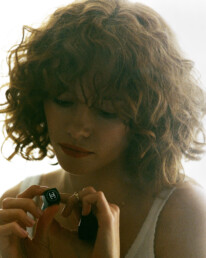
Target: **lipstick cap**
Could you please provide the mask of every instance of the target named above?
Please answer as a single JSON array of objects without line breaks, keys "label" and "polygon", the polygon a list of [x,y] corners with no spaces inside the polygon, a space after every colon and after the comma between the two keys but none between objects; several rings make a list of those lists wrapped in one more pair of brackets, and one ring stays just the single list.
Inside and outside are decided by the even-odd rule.
[{"label": "lipstick cap", "polygon": [[43,210],[52,205],[59,204],[61,200],[60,195],[57,189],[55,188],[51,188],[53,189],[46,190],[43,194],[42,196],[43,204],[41,209]]}]

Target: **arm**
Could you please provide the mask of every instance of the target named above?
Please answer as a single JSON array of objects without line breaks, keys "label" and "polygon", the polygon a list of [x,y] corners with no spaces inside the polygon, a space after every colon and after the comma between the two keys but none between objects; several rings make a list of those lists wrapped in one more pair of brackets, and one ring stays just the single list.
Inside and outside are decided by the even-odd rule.
[{"label": "arm", "polygon": [[169,200],[161,214],[157,226],[155,240],[155,253],[157,258],[188,258],[186,257],[195,258],[202,258],[206,257],[206,247],[205,243],[206,235],[206,196],[204,192],[200,187],[194,186],[190,184],[186,184],[182,187],[178,188]]}]

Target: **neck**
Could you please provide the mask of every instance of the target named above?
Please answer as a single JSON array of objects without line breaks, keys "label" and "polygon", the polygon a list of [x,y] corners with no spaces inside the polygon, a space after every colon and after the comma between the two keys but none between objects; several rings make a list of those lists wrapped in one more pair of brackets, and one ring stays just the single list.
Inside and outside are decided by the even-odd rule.
[{"label": "neck", "polygon": [[[128,174],[128,171],[118,164],[110,164],[110,166],[106,167],[100,171],[96,171],[88,175],[76,175],[66,172],[65,190],[71,192],[76,192],[80,191],[84,188],[90,186],[94,187],[95,190],[104,192],[106,198],[109,202],[114,203],[118,205],[124,205],[124,203],[128,203],[128,200],[131,200],[131,198],[136,198],[137,194],[137,187],[132,179]],[[69,184],[71,186],[68,186],[68,182]]]}]

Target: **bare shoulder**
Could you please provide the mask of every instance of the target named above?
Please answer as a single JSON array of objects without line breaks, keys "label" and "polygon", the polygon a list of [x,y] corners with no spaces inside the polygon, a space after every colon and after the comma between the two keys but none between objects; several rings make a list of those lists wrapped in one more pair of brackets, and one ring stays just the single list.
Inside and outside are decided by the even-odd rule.
[{"label": "bare shoulder", "polygon": [[155,242],[155,249],[156,257],[161,258],[161,257],[168,258],[172,257],[181,258],[188,257],[193,258],[201,258],[206,257],[206,248],[205,244],[206,234],[206,193],[204,189],[199,186],[189,182],[187,182],[177,187],[175,191],[169,199],[160,215],[157,225],[156,231]]}]

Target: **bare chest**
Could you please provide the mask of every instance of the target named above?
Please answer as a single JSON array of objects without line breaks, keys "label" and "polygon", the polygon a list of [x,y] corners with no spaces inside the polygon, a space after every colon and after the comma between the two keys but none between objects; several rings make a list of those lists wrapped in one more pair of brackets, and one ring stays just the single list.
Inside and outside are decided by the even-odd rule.
[{"label": "bare chest", "polygon": [[[54,258],[60,257],[67,258],[69,253],[71,258],[84,258],[91,257],[93,248],[93,245],[85,242],[79,239],[77,233],[78,221],[72,216],[69,218],[63,218],[60,214],[56,216],[56,220],[62,228],[61,231],[55,232],[51,232],[50,240],[50,244],[52,252]],[[131,208],[120,212],[120,252],[122,258],[126,255],[137,236],[144,222],[146,216],[148,212],[148,209],[142,209],[141,212],[138,212]]]},{"label": "bare chest", "polygon": [[[59,257],[64,258],[69,258],[67,257],[74,258],[88,258],[92,256],[92,252],[94,247],[95,246],[79,239],[76,231],[70,232],[65,230],[61,230],[63,231],[53,234],[50,235],[50,248],[52,255],[52,257],[57,258]],[[121,257],[123,258],[128,252],[138,233],[140,227],[136,227],[135,230],[131,227],[129,226],[125,228],[121,227],[120,240],[120,249]]]}]

